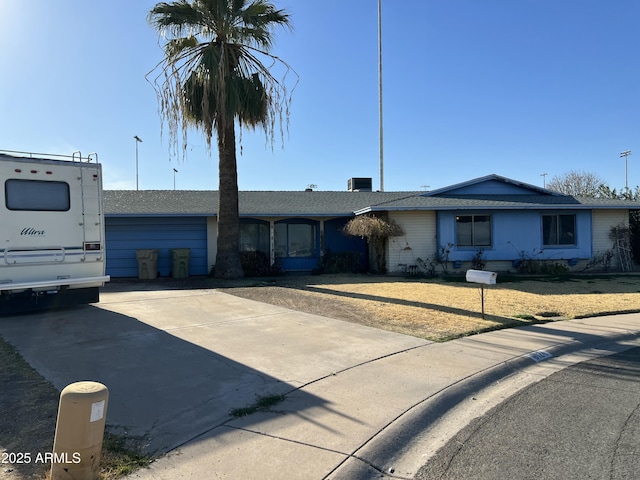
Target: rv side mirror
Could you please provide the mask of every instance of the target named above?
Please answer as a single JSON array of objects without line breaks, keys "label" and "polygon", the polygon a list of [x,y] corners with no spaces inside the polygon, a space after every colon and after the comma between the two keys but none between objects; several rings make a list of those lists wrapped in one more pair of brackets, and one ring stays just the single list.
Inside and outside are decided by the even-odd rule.
[{"label": "rv side mirror", "polygon": [[474,283],[485,284],[496,284],[497,274],[496,272],[485,271],[479,270],[467,270],[466,275],[466,281]]}]

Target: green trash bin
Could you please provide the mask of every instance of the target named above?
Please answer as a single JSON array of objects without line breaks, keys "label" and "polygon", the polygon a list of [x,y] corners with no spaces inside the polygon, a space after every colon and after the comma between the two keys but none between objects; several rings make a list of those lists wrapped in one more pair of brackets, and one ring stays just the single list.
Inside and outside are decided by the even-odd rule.
[{"label": "green trash bin", "polygon": [[136,251],[138,266],[139,279],[153,279],[157,278],[158,269],[157,268],[158,250],[152,249],[140,249]]},{"label": "green trash bin", "polygon": [[172,276],[175,278],[184,278],[189,277],[189,270],[190,248],[177,248],[175,249],[171,249],[172,259]]}]

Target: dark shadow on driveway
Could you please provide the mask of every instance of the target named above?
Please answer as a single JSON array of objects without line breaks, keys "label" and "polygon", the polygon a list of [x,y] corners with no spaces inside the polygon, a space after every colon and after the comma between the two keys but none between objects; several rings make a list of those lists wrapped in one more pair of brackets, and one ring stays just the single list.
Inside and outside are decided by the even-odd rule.
[{"label": "dark shadow on driveway", "polygon": [[[298,388],[273,377],[130,317],[92,306],[0,318],[0,335],[17,349],[26,361],[59,390],[74,382],[89,380],[104,383],[109,389],[107,426],[122,430],[127,436],[143,438],[145,452],[156,454],[164,453],[229,421],[231,409],[253,404],[258,397],[274,394],[286,394]],[[326,404],[322,399],[299,391],[297,395],[306,395],[304,406],[310,407]],[[18,413],[2,411],[3,416]],[[269,346],[265,345],[265,355],[269,355]],[[0,445],[4,442],[0,431]]]}]

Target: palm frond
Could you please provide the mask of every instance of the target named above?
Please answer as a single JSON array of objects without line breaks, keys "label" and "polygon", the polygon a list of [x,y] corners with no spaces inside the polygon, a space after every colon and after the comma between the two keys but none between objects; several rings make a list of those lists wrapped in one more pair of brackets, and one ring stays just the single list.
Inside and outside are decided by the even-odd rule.
[{"label": "palm frond", "polygon": [[[289,15],[265,0],[178,0],[173,3],[158,3],[149,14],[150,24],[160,33],[173,35],[165,45],[165,59],[147,76],[156,75],[151,81],[158,95],[160,111],[168,126],[171,145],[177,150],[179,131],[182,137],[183,155],[187,148],[187,133],[190,126],[201,128],[210,149],[215,132],[237,120],[241,126],[255,127],[261,126],[273,146],[277,124],[284,142],[284,127],[288,121],[292,89],[287,88],[288,74],[293,71],[289,65],[270,53],[274,28],[278,26],[290,27]],[[277,78],[273,75],[277,68],[285,73]]]},{"label": "palm frond", "polygon": [[191,33],[195,27],[201,27],[205,25],[202,11],[194,7],[192,3],[187,0],[178,0],[172,3],[160,2],[148,14],[147,19],[151,26],[161,33],[167,32],[171,35],[177,37],[182,36],[186,33]]},{"label": "palm frond", "polygon": [[171,58],[175,57],[185,50],[196,47],[198,44],[197,40],[194,36],[186,37],[171,39],[165,44],[165,54],[167,58]]},{"label": "palm frond", "polygon": [[262,0],[255,0],[239,13],[242,20],[242,25],[238,27],[238,38],[249,39],[255,45],[263,49],[271,50],[272,45],[274,28],[278,26],[286,28],[291,28],[290,19],[289,15],[283,10],[277,10],[270,4]]}]

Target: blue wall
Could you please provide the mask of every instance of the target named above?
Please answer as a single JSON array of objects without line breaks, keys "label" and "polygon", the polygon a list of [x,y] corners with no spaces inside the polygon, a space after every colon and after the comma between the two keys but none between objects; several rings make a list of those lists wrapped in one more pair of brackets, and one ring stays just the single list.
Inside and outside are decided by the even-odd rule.
[{"label": "blue wall", "polygon": [[169,276],[172,269],[172,259],[170,249],[175,248],[190,248],[189,275],[205,275],[209,273],[210,267],[207,263],[207,238],[206,217],[106,217],[105,221],[106,239],[106,273],[114,278],[121,277],[138,277],[138,266],[136,254],[136,249],[159,249],[158,270],[161,276]]},{"label": "blue wall", "polygon": [[355,252],[360,253],[360,265],[364,270],[367,266],[367,240],[356,236],[350,236],[343,233],[342,230],[346,224],[351,218],[338,218],[325,222],[324,231],[324,243],[325,251],[330,249],[332,253],[347,252]]},{"label": "blue wall", "polygon": [[[356,237],[348,236],[342,233],[344,226],[350,218],[339,218],[325,221],[324,226],[324,250],[330,250],[334,253],[345,252],[356,252],[360,253],[361,264],[362,268],[366,267],[367,255],[366,257],[367,247],[366,240]],[[316,250],[315,255],[308,257],[278,257],[284,271],[307,271],[312,270],[318,266],[321,260],[319,222],[307,219],[288,219],[277,223],[297,224],[295,223],[311,224],[316,226]]]},{"label": "blue wall", "polygon": [[497,180],[488,180],[481,182],[463,186],[458,188],[447,191],[446,195],[461,195],[478,194],[485,195],[489,194],[510,195],[529,195],[537,193],[526,187]]},{"label": "blue wall", "polygon": [[[572,211],[568,210],[554,211],[523,210],[517,211],[445,211],[437,213],[438,231],[438,250],[449,243],[454,245],[448,258],[453,261],[458,260],[469,261],[480,248],[484,251],[483,258],[487,260],[515,260],[520,259],[523,252],[529,258],[535,258],[541,260],[556,260],[578,258],[590,258],[592,254],[592,244],[591,233],[592,227],[590,211]],[[456,247],[456,215],[471,215],[492,215],[492,247]],[[555,213],[570,214],[576,214],[576,230],[577,244],[573,246],[543,247],[542,228],[542,215]]]}]

